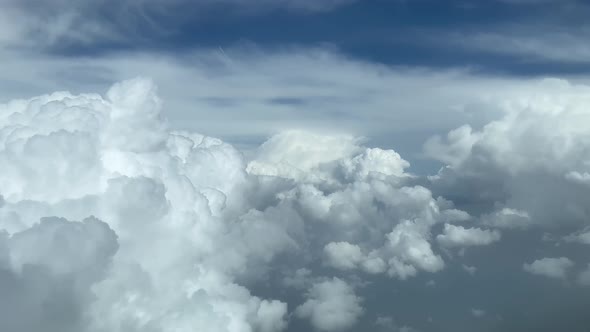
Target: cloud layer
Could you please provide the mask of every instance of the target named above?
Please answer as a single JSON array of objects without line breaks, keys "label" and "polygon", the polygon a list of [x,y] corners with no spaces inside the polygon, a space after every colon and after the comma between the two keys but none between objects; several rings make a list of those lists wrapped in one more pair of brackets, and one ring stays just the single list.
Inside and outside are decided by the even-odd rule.
[{"label": "cloud layer", "polygon": [[[114,84],[105,96],[62,92],[0,104],[0,289],[9,292],[0,302],[0,326],[3,331],[35,330],[44,325],[50,331],[191,331],[265,332],[310,330],[337,331],[373,326],[393,330],[408,330],[417,322],[428,331],[429,313],[424,311],[410,325],[396,317],[403,312],[384,312],[378,301],[397,301],[378,287],[402,286],[416,293],[435,292],[440,282],[423,283],[438,278],[477,278],[492,273],[508,273],[513,278],[530,278],[529,272],[559,279],[577,278],[577,288],[588,284],[586,262],[578,257],[546,258],[530,255],[506,272],[492,270],[496,258],[473,260],[474,256],[503,250],[522,232],[546,231],[545,242],[519,242],[530,250],[550,240],[567,246],[584,246],[583,235],[587,230],[588,142],[584,128],[586,88],[553,81],[560,94],[543,99],[507,102],[505,116],[478,130],[463,126],[443,138],[434,138],[425,145],[426,153],[446,164],[436,176],[424,177],[410,173],[410,164],[393,150],[367,147],[363,139],[350,135],[287,130],[272,136],[247,159],[233,146],[214,138],[170,128],[161,115],[162,103],[151,80],[135,79]],[[472,300],[459,311],[467,317],[476,316],[484,323],[496,314],[483,303]],[[15,314],[29,311],[30,317]]]},{"label": "cloud layer", "polygon": [[[414,275],[420,270],[436,272],[445,264],[431,249],[429,228],[440,220],[447,220],[455,212],[440,206],[425,187],[405,186],[407,162],[393,151],[364,148],[358,139],[347,136],[323,136],[295,131],[281,133],[265,143],[248,166],[239,152],[221,141],[196,134],[169,130],[159,116],[161,102],[151,81],[138,79],[115,84],[104,97],[95,94],[76,95],[61,92],[25,100],[17,100],[2,106],[1,184],[3,189],[2,224],[8,241],[6,273],[16,273],[30,264],[46,266],[51,277],[61,282],[85,283],[75,308],[81,321],[65,321],[57,328],[96,331],[165,331],[200,326],[211,331],[281,331],[287,326],[287,303],[255,296],[243,285],[267,278],[278,255],[291,259],[301,269],[321,261],[323,249],[350,240],[360,253],[351,266],[357,263],[369,273],[384,273],[403,278]],[[332,297],[353,289],[340,279],[323,282],[308,280],[317,285],[311,288],[308,299],[297,309],[298,317],[310,319],[312,326],[324,331],[352,326],[362,313],[361,300],[352,294],[350,305]],[[42,218],[53,215],[79,220],[92,215],[108,224],[90,218],[82,223],[61,221],[73,230]],[[74,273],[91,261],[99,271],[90,277]],[[75,237],[83,246],[67,239],[78,231],[91,238]],[[44,324],[43,317],[51,313],[41,311],[39,321],[30,320],[29,324]],[[60,294],[48,294],[50,301],[65,301]],[[112,237],[110,246],[105,244],[104,231]],[[17,322],[6,329],[19,330]],[[404,220],[397,227],[394,217]]]}]

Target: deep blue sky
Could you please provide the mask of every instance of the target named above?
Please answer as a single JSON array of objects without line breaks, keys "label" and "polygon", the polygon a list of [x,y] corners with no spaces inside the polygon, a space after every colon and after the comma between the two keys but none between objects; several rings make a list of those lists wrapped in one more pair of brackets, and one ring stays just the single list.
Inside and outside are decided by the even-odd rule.
[{"label": "deep blue sky", "polygon": [[[77,56],[89,56],[119,51],[146,50],[172,53],[202,47],[228,47],[254,45],[259,48],[272,49],[299,46],[315,46],[332,47],[348,56],[389,65],[435,67],[469,67],[476,71],[506,75],[533,75],[580,74],[590,70],[590,63],[583,54],[567,59],[545,57],[538,48],[520,52],[512,51],[504,42],[511,37],[516,44],[534,43],[545,47],[565,47],[555,43],[561,41],[567,43],[566,47],[577,47],[576,42],[584,43],[586,18],[590,10],[581,1],[521,0],[498,0],[480,1],[458,0],[422,0],[406,1],[384,0],[358,1],[316,10],[307,10],[285,5],[259,7],[253,1],[250,9],[232,2],[214,5],[184,0],[171,3],[149,1],[131,6],[108,1],[83,9],[85,17],[121,34],[124,38],[96,38],[82,42],[63,36],[44,50],[56,55]],[[503,38],[500,42],[484,41],[475,45],[472,39],[483,34]]]}]

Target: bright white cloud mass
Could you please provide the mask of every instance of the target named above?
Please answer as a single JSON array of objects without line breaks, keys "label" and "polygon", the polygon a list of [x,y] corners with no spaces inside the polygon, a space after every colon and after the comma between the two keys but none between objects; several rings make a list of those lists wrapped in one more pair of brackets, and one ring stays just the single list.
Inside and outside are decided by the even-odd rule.
[{"label": "bright white cloud mass", "polygon": [[[413,288],[413,279],[435,280],[450,273],[473,280],[490,273],[508,274],[516,278],[531,278],[526,272],[559,279],[578,278],[577,288],[588,284],[587,255],[539,259],[533,247],[545,245],[540,236],[520,241],[518,235],[557,232],[564,246],[584,246],[590,214],[590,184],[584,180],[590,172],[590,87],[559,81],[541,81],[539,91],[554,90],[550,95],[526,94],[499,102],[504,114],[480,128],[460,127],[444,137],[434,137],[425,144],[425,154],[445,164],[435,176],[413,174],[411,164],[393,150],[371,147],[365,139],[351,135],[287,129],[271,137],[248,158],[229,143],[193,132],[175,130],[162,116],[162,102],[152,80],[134,79],[114,84],[105,95],[61,92],[0,104],[0,319],[0,331],[98,332],[161,331],[271,332],[303,330],[332,331],[356,330],[362,323],[388,330],[415,330],[396,318],[399,312],[376,310],[377,303],[393,299],[405,288],[432,292],[444,286]],[[483,305],[473,300],[456,311],[483,321],[498,315],[499,308],[471,309]],[[515,243],[527,248],[514,256],[520,261],[503,266],[501,259],[472,256],[505,250]],[[425,309],[413,323],[434,327],[433,313]]]}]

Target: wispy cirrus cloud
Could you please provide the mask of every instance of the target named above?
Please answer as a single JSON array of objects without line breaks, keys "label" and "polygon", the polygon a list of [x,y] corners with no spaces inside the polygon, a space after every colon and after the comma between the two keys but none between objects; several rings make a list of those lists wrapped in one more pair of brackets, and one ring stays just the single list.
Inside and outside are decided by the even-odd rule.
[{"label": "wispy cirrus cloud", "polygon": [[264,0],[247,1],[239,0],[224,0],[220,1],[204,0],[191,1],[187,0],[164,1],[160,0],[101,1],[95,0],[82,2],[70,0],[49,1],[45,0],[7,0],[0,3],[0,26],[2,30],[0,40],[5,46],[34,48],[47,50],[76,47],[97,47],[112,44],[126,45],[135,47],[148,44],[149,40],[162,38],[179,33],[186,24],[195,21],[214,21],[217,12],[222,11],[227,15],[256,15],[277,10],[290,11],[311,14],[327,11],[355,1],[353,0],[326,0],[320,1],[282,0],[278,1]]},{"label": "wispy cirrus cloud", "polygon": [[550,26],[539,26],[538,30],[547,30],[544,34],[517,26],[512,27],[502,27],[500,31],[496,31],[469,33],[460,33],[452,34],[449,38],[450,43],[461,47],[468,51],[485,53],[506,56],[518,57],[523,63],[548,62],[555,62],[569,64],[588,64],[590,60],[590,48],[585,41],[590,37],[590,31],[589,27],[554,28]]}]

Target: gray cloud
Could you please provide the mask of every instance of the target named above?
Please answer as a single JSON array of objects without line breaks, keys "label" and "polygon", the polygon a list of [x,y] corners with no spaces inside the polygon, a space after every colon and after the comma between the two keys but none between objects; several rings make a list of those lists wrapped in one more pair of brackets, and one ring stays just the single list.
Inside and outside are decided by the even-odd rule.
[{"label": "gray cloud", "polygon": [[480,309],[471,308],[473,309],[470,310],[472,315],[475,317],[480,318],[484,316],[485,316],[486,312],[484,310]]},{"label": "gray cloud", "polygon": [[354,290],[348,285],[340,279],[335,278],[314,284],[308,293],[306,302],[296,309],[296,314],[300,317],[305,318],[309,318],[313,327],[317,330],[322,331],[341,331],[346,330],[354,326],[359,317],[363,312],[361,305],[362,299],[355,295]]},{"label": "gray cloud", "polygon": [[[442,169],[437,176],[431,178],[435,192],[453,200],[459,207],[471,212],[478,211],[482,222],[496,227],[525,228],[534,225],[548,227],[584,227],[588,216],[586,197],[590,186],[571,179],[571,172],[583,172],[587,167],[586,157],[590,148],[586,135],[580,124],[580,119],[588,116],[582,109],[586,106],[586,85],[572,85],[564,81],[554,80],[544,83],[555,87],[554,93],[541,98],[531,96],[516,100],[507,99],[505,116],[499,120],[491,122],[478,131],[462,130],[449,135],[444,150],[461,150],[462,152],[451,159],[434,153],[429,153],[435,158],[450,161],[449,166]],[[432,147],[433,140],[426,144]]]},{"label": "gray cloud", "polygon": [[566,279],[568,270],[572,268],[574,264],[570,259],[563,257],[557,258],[544,258],[536,260],[531,263],[525,263],[522,268],[527,272],[551,278],[562,279]]},{"label": "gray cloud", "polygon": [[8,332],[44,330],[49,331],[78,331],[85,328],[85,313],[93,301],[92,286],[103,279],[107,273],[112,258],[118,247],[116,235],[105,223],[93,218],[88,218],[81,222],[70,222],[64,219],[54,218],[45,218],[28,229],[9,235],[4,234],[0,247],[2,251],[0,265],[0,287],[3,295],[0,301],[0,329]]},{"label": "gray cloud", "polygon": [[447,247],[468,246],[475,246],[488,245],[494,242],[499,241],[501,237],[500,232],[496,231],[479,229],[477,228],[465,228],[461,226],[456,226],[448,224],[445,224],[443,233],[438,235],[437,239],[440,244]]}]

